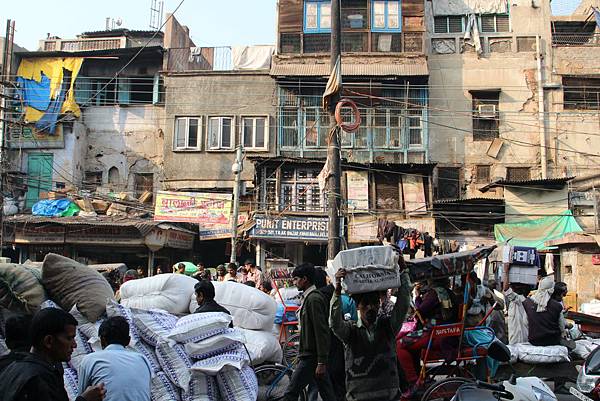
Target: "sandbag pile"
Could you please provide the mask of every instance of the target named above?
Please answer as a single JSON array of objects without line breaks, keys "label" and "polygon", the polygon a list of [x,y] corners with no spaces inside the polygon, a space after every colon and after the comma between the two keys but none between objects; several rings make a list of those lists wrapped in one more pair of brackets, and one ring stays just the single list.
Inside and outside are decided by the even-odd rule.
[{"label": "sandbag pile", "polygon": [[0,306],[14,312],[32,314],[39,309],[41,304],[47,299],[46,292],[42,283],[42,274],[40,270],[29,266],[14,264],[0,264]]}]

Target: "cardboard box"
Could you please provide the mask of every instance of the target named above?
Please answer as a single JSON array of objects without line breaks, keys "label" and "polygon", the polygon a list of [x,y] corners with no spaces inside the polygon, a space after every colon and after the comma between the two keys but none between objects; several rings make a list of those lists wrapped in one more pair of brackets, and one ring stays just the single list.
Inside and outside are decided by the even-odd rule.
[{"label": "cardboard box", "polygon": [[[514,283],[520,283],[533,285],[537,285],[537,280],[538,268],[534,266],[533,267],[529,267],[511,265],[509,272],[509,282]],[[499,280],[502,281],[503,267],[498,270],[499,274]]]}]

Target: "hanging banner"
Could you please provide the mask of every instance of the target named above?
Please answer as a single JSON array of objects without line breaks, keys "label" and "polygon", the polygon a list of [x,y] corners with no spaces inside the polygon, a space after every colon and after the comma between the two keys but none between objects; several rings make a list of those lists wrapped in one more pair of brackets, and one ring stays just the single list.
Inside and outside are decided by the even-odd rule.
[{"label": "hanging banner", "polygon": [[156,198],[154,220],[159,221],[182,222],[205,224],[226,224],[229,222],[232,205],[232,194],[189,192],[176,192],[158,191]]},{"label": "hanging banner", "polygon": [[346,173],[347,195],[348,211],[368,211],[369,207],[369,196],[368,175],[368,171],[347,171]]},{"label": "hanging banner", "polygon": [[407,215],[422,214],[427,212],[425,192],[424,193],[423,177],[415,175],[402,175],[402,185],[404,197],[404,205]]}]

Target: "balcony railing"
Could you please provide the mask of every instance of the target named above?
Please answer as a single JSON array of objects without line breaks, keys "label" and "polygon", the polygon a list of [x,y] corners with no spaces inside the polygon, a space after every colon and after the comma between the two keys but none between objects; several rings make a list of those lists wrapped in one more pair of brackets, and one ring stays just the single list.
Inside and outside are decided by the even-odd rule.
[{"label": "balcony railing", "polygon": [[55,39],[42,41],[41,47],[43,51],[70,51],[74,52],[79,51],[84,51],[103,50],[123,48],[126,47],[127,42],[125,37],[114,37],[110,38],[100,38],[78,39]]},{"label": "balcony railing", "polygon": [[[423,34],[419,32],[389,33],[382,33],[358,31],[349,29],[342,30],[342,51],[348,53],[380,53],[423,52]],[[297,33],[281,33],[280,38],[280,54],[321,54],[330,52],[330,33],[311,34]]]},{"label": "balcony railing", "polygon": [[552,38],[552,42],[553,46],[600,46],[600,34],[592,33],[553,33]]}]

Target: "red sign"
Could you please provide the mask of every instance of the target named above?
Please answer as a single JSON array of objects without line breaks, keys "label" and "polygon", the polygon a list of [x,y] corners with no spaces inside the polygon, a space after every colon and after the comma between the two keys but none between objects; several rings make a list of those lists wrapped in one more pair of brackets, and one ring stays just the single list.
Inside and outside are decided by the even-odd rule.
[{"label": "red sign", "polygon": [[600,254],[593,254],[592,257],[592,265],[600,265]]}]

